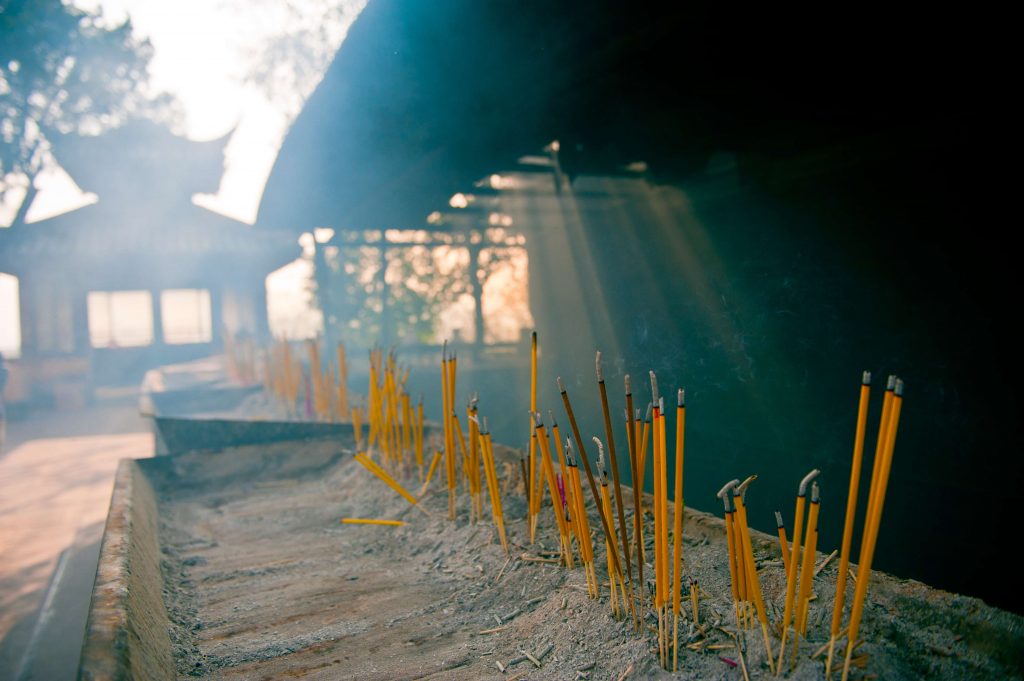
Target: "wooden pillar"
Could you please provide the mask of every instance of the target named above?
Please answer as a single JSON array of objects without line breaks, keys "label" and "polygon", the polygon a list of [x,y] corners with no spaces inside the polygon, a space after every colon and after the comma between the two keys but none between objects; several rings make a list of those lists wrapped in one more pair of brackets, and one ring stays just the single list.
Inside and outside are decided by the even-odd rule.
[{"label": "wooden pillar", "polygon": [[34,316],[35,308],[33,281],[30,275],[20,275],[18,279],[19,308],[21,332],[21,357],[27,359],[37,355],[36,325]]},{"label": "wooden pillar", "polygon": [[380,293],[381,295],[380,332],[382,345],[386,347],[396,343],[396,339],[393,338],[394,331],[391,317],[388,306],[388,297],[389,293],[386,278],[386,272],[388,263],[387,258],[387,251],[385,238],[382,230],[379,250],[381,266],[379,272],[379,281],[381,289]]},{"label": "wooden pillar", "polygon": [[474,349],[477,355],[484,344],[484,322],[482,310],[482,283],[480,273],[480,257],[482,250],[481,244],[474,244],[470,241],[469,250],[470,260],[469,264],[471,285],[474,302]]},{"label": "wooden pillar", "polygon": [[223,288],[223,284],[211,284],[209,289],[210,301],[211,343],[215,346],[219,345],[222,341],[223,331],[222,306]]},{"label": "wooden pillar", "polygon": [[164,340],[160,291],[156,289],[150,289],[153,324],[153,347],[165,345]]}]

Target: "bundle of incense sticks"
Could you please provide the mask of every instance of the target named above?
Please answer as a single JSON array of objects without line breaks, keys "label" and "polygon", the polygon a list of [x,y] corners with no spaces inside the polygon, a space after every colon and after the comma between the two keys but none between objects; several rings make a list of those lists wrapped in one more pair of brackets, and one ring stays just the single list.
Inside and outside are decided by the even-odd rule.
[{"label": "bundle of incense sticks", "polygon": [[337,421],[344,421],[348,416],[350,412],[348,390],[347,384],[348,378],[348,369],[344,344],[338,341],[336,348],[337,370],[337,377],[335,387],[335,412]]},{"label": "bundle of incense sticks", "polygon": [[[567,416],[576,446],[579,451],[579,460],[583,463],[594,505],[599,515],[607,546],[610,550],[613,570],[620,579],[624,576],[618,554],[616,537],[612,527],[612,519],[605,513],[601,499],[586,452],[569,396],[562,380],[559,376],[556,380]],[[585,515],[585,509],[580,512]]]},{"label": "bundle of incense sticks", "polygon": [[312,393],[311,400],[316,420],[327,421],[329,416],[329,395],[326,389],[324,372],[319,353],[319,346],[316,340],[310,339],[306,341],[307,357],[309,368],[309,377]]},{"label": "bundle of incense sticks", "polygon": [[[613,616],[617,619],[625,615],[629,608],[624,584],[621,575],[614,570],[610,557],[612,553],[611,547],[606,543],[606,552],[608,556],[608,566],[610,589],[610,597]],[[612,516],[612,501],[608,483],[608,477],[604,457],[604,448],[599,438],[592,437],[598,449],[598,455],[597,466],[601,485],[602,499],[602,505],[606,516]],[[619,604],[620,598],[622,603],[621,608]]]},{"label": "bundle of incense sticks", "polygon": [[[803,529],[808,485],[821,473],[816,469],[809,472],[801,481],[797,492],[794,526],[794,533],[792,539],[787,572],[787,587],[783,619],[781,625],[781,642],[776,669],[780,670],[784,659],[784,655],[790,621],[794,613],[794,605],[796,601],[798,578],[798,570],[805,583],[811,581],[805,570],[800,568],[801,529]],[[807,528],[807,538],[812,534],[811,526],[817,522],[817,504],[812,504],[813,515],[808,519]],[[804,557],[805,566],[808,559],[813,563],[815,557],[805,550]],[[794,648],[798,645],[795,641]]]},{"label": "bundle of incense sticks", "polygon": [[255,381],[255,349],[252,342],[248,340],[237,340],[232,332],[225,326],[222,333],[226,375],[232,380],[240,383],[247,384]]},{"label": "bundle of incense sticks", "polygon": [[562,559],[566,567],[572,568],[574,564],[571,543],[569,539],[568,528],[560,502],[547,433],[539,413],[533,413],[536,425],[537,440],[541,455],[541,462],[543,469],[543,475],[547,482],[558,529]]},{"label": "bundle of incense sticks", "polygon": [[269,386],[270,391],[285,407],[290,416],[295,416],[298,396],[302,383],[303,372],[299,360],[292,355],[290,343],[283,337],[273,344],[266,354],[267,358],[265,373],[265,385]]},{"label": "bundle of incense sticks", "polygon": [[734,521],[734,536],[738,533],[740,541],[736,547],[742,552],[745,574],[745,582],[749,597],[752,602],[761,626],[766,655],[769,660],[770,668],[772,653],[768,635],[768,622],[760,585],[760,581],[753,554],[745,503],[745,494],[748,487],[758,476],[754,475],[749,477],[742,483],[733,489],[733,499],[736,511],[736,517]]},{"label": "bundle of incense sticks", "polygon": [[[597,598],[599,594],[599,585],[594,564],[593,546],[589,522],[585,508],[585,503],[578,466],[572,448],[571,441],[567,438],[565,444],[565,457],[567,461],[569,480],[570,516],[577,539],[582,564],[583,562],[588,588],[588,595],[592,598]],[[608,558],[610,564],[612,553],[609,549]]]},{"label": "bundle of incense sticks", "polygon": [[[871,573],[871,568],[880,525],[902,406],[904,388],[903,381],[894,376],[890,376],[884,399],[871,481],[867,512],[861,544],[854,598],[848,627],[846,655],[843,668],[842,680],[847,681],[853,653],[855,648]],[[830,653],[826,668],[831,675],[831,660],[834,643],[830,641]]]},{"label": "bundle of incense sticks", "polygon": [[456,359],[454,355],[449,359],[447,353],[447,342],[445,342],[442,351],[441,373],[442,377],[442,415],[444,435],[444,447],[447,483],[449,495],[449,503],[448,520],[456,520],[456,470],[454,434],[452,430],[453,398],[455,387]]},{"label": "bundle of incense sticks", "polygon": [[[392,351],[385,357],[379,347],[370,352],[369,369],[369,380],[367,400],[367,414],[369,428],[366,450],[371,453],[376,449],[380,454],[382,463],[390,470],[395,471],[401,468],[405,471],[411,470],[414,463],[423,477],[422,443],[423,439],[423,415],[415,416],[405,387],[410,371],[398,368],[396,355]],[[361,417],[354,411],[353,416],[354,427]]]},{"label": "bundle of incense sticks", "polygon": [[[653,484],[654,587],[650,613],[657,619],[658,654],[663,668],[678,670],[679,624],[682,607],[683,473],[686,395],[681,388],[677,393],[674,469],[669,469],[668,415],[654,372],[650,371],[651,397],[644,420],[634,406],[631,380],[625,376],[625,424],[630,470],[634,483],[632,538],[630,542],[615,457],[614,439],[600,353],[596,355],[595,366],[606,440],[595,436],[597,480],[593,474],[569,395],[560,377],[556,380],[572,435],[564,443],[554,414],[549,412],[550,433],[538,409],[532,408],[529,463],[520,458],[528,503],[527,523],[533,541],[547,488],[558,534],[560,563],[571,570],[577,554],[586,575],[588,596],[597,598],[600,592],[585,496],[578,465],[582,461],[603,533],[613,617],[623,618],[629,610],[638,628],[646,614],[642,589],[633,589],[632,563],[634,555],[641,585],[645,560],[642,483],[649,467]],[[509,551],[491,435],[475,394],[467,401],[465,432],[456,411],[457,359],[444,345],[441,364],[444,443],[424,473],[423,400],[414,411],[405,386],[409,372],[398,369],[393,352],[371,351],[367,414],[369,425],[367,452],[375,445],[380,453],[380,464],[361,452],[356,460],[410,503],[426,512],[395,478],[416,468],[423,483],[418,496],[423,497],[442,458],[446,461],[450,520],[455,518],[459,479],[469,499],[469,520],[483,523],[485,484],[492,518],[502,549]],[[775,514],[786,579],[786,594],[781,622],[777,622],[780,640],[778,656],[772,654],[767,613],[754,554],[747,513],[746,494],[756,475],[727,483],[717,495],[723,500],[737,638],[759,623],[770,671],[780,674],[792,625],[791,668],[795,663],[802,638],[807,637],[820,517],[819,470],[813,470],[801,480],[797,495],[792,537],[788,541],[781,513]],[[860,569],[851,612],[843,674],[846,680],[862,615],[902,403],[903,382],[891,376],[883,404],[861,551]],[[845,578],[849,560],[852,526],[863,445],[870,377],[865,371],[858,415],[851,482],[827,668],[830,673],[835,644],[841,633]],[[531,408],[536,406],[537,336],[533,333],[531,347]],[[691,578],[688,585],[693,624],[699,623],[700,586]],[[344,519],[349,523],[396,524],[388,520]],[[271,385],[284,384],[277,376],[289,374],[284,368],[272,376]],[[282,343],[277,354],[289,360],[288,344]],[[674,513],[669,516],[669,492],[675,498]],[[740,664],[746,669],[739,637]],[[653,456],[647,467],[648,442]]]},{"label": "bundle of incense sticks", "polygon": [[[630,589],[633,582],[631,560],[629,548],[619,473],[616,456],[615,443],[612,428],[606,388],[602,368],[600,350],[595,354],[595,367],[607,443],[615,494],[615,506],[619,523],[621,546],[626,565],[626,572],[629,579]],[[633,598],[630,594],[630,603]]]},{"label": "bundle of incense sticks", "polygon": [[[635,471],[634,496],[634,544],[636,548],[638,567],[643,565],[643,530],[641,497],[643,476],[646,469],[646,442],[649,435],[652,445],[652,462],[654,534],[654,597],[652,605],[658,624],[658,646],[660,662],[665,669],[678,669],[678,620],[681,613],[683,520],[684,507],[683,490],[684,441],[685,435],[685,393],[681,388],[677,393],[674,475],[670,478],[668,441],[667,436],[667,414],[655,373],[650,371],[652,399],[647,422],[641,432],[638,412],[633,412],[634,420],[627,411],[627,429],[630,433],[631,470]],[[668,503],[670,491],[669,479],[673,480],[674,512],[670,518]],[[632,408],[631,384],[627,380],[627,410]]]},{"label": "bundle of incense sticks", "polygon": [[492,512],[492,516],[498,531],[501,544],[506,553],[510,552],[505,529],[503,512],[500,495],[500,489],[495,465],[491,437],[485,416],[483,420],[482,445],[483,460]]}]

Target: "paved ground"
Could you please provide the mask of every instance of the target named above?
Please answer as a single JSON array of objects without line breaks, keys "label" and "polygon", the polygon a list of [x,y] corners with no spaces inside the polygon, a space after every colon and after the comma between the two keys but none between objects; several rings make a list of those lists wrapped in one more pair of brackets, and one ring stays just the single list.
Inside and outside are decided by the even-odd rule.
[{"label": "paved ground", "polygon": [[153,442],[146,423],[138,416],[135,399],[123,399],[74,412],[35,413],[8,423],[6,447],[0,455],[0,681],[11,679],[74,680],[103,527],[118,459],[129,457],[136,458],[152,456]]}]

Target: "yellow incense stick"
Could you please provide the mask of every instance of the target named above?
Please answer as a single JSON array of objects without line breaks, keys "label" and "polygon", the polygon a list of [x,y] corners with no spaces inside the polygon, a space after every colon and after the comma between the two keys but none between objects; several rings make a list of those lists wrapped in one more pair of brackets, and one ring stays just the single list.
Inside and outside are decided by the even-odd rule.
[{"label": "yellow incense stick", "polygon": [[734,535],[735,530],[733,512],[730,506],[730,491],[740,482],[737,478],[727,483],[716,495],[723,501],[727,539],[727,543],[729,562],[730,581],[735,613],[737,620],[737,630],[740,626],[739,617],[739,597],[738,582]]},{"label": "yellow incense stick", "polygon": [[567,438],[566,445],[566,454],[573,490],[573,494],[575,501],[575,509],[573,513],[579,525],[579,542],[581,555],[590,568],[593,578],[593,590],[590,597],[595,598],[599,595],[597,582],[593,562],[593,548],[588,517],[585,508],[585,503],[579,471],[573,453],[571,442]]},{"label": "yellow incense stick", "polygon": [[406,521],[379,519],[353,518],[343,518],[339,521],[344,524],[364,524],[388,526],[402,526],[406,524]]},{"label": "yellow incense stick", "polygon": [[685,425],[685,394],[683,389],[679,389],[677,397],[676,447],[673,532],[673,612],[674,616],[673,635],[673,671],[677,671],[678,663],[678,621],[681,608],[681,574],[682,526],[684,505],[683,490],[684,439]]},{"label": "yellow incense stick", "polygon": [[537,476],[536,456],[537,452],[536,430],[532,415],[537,411],[537,334],[534,330],[531,335],[530,412],[530,431],[531,435],[529,445],[529,478],[528,482],[529,492],[528,518],[531,543],[535,541],[536,521],[536,516],[539,511],[540,505],[537,492],[540,486]]},{"label": "yellow incense stick", "polygon": [[504,524],[504,519],[499,487],[493,454],[492,444],[486,417],[484,417],[484,428],[482,444],[485,468],[488,475],[492,512],[493,517],[498,529],[500,541],[504,550],[508,553],[509,549]]},{"label": "yellow incense stick", "polygon": [[805,541],[804,555],[810,556],[811,574],[807,581],[807,589],[802,589],[804,593],[798,602],[799,606],[797,610],[797,629],[801,636],[806,637],[807,623],[807,616],[812,588],[812,581],[815,573],[813,568],[817,558],[818,520],[820,509],[815,509],[816,505],[820,507],[820,491],[816,482],[812,486],[812,498],[808,524],[809,536]]},{"label": "yellow incense stick", "polygon": [[447,340],[445,341],[442,354],[442,388],[443,394],[442,417],[444,436],[447,485],[449,493],[449,507],[448,520],[455,520],[455,452],[450,420],[451,406],[450,402],[451,388],[449,384],[450,379],[446,347]]},{"label": "yellow incense stick", "polygon": [[386,472],[371,460],[361,453],[355,455],[356,460],[378,477],[396,492],[421,511],[426,515],[430,516],[429,512],[423,507],[418,505],[418,500],[409,493]]},{"label": "yellow incense stick", "polygon": [[642,526],[641,500],[643,492],[643,481],[639,478],[637,438],[636,430],[633,426],[633,404],[630,375],[626,374],[624,380],[625,396],[626,400],[625,425],[630,463],[631,480],[634,511],[633,526],[633,544],[636,548],[636,559],[639,587],[636,591],[639,597],[641,613],[644,605],[644,587],[642,545],[643,541]]},{"label": "yellow incense stick", "polygon": [[779,540],[779,545],[785,571],[788,576],[789,566],[789,561],[788,544],[782,514],[776,510],[775,514],[777,525],[777,529]]},{"label": "yellow incense stick", "polygon": [[753,602],[761,625],[766,656],[769,660],[770,671],[776,673],[771,661],[772,653],[767,628],[768,623],[752,548],[744,498],[746,488],[758,476],[754,475],[750,477],[734,489],[734,500],[745,560],[750,598]]},{"label": "yellow incense stick", "polygon": [[553,468],[547,435],[539,413],[533,414],[537,424],[536,429],[542,464],[552,500],[552,504],[560,537],[564,559],[567,567],[572,568],[573,564],[572,552],[568,540],[568,532],[560,503],[556,480]]},{"label": "yellow incense stick", "polygon": [[820,505],[818,494],[818,486],[816,482],[812,486],[812,495],[805,536],[803,555],[800,570],[800,577],[799,590],[795,606],[794,623],[793,651],[791,655],[791,668],[795,661],[797,652],[799,647],[800,637],[803,627],[801,612],[803,605],[810,595],[813,577],[813,569],[816,559],[814,544],[814,536],[816,529]]},{"label": "yellow incense stick", "polygon": [[431,463],[425,480],[417,496],[422,497],[425,493],[431,480],[436,467],[439,461],[443,456],[441,451],[435,451],[435,453]]}]

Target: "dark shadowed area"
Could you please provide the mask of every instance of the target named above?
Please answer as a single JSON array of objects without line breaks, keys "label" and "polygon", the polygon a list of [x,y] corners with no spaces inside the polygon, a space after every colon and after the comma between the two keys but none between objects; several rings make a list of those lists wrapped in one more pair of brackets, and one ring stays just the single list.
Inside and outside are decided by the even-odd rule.
[{"label": "dark shadowed area", "polygon": [[[945,37],[975,33],[971,18],[873,16],[809,19],[774,7],[739,18],[690,8],[653,11],[603,3],[373,3],[357,21],[333,65],[289,135],[267,188],[258,223],[266,229],[421,229],[433,212],[433,231],[458,235],[507,215],[513,232],[524,235],[529,261],[529,304],[541,342],[541,407],[562,416],[553,378],[564,377],[586,432],[601,433],[592,352],[601,349],[616,414],[622,410],[621,377],[629,372],[642,405],[650,398],[645,375],[654,368],[666,393],[685,385],[688,397],[686,501],[699,508],[715,509],[713,493],[726,479],[759,473],[750,522],[769,531],[775,507],[789,516],[798,478],[813,466],[823,468],[822,547],[839,545],[861,370],[872,370],[877,399],[890,372],[905,378],[907,393],[876,566],[1021,611],[1020,594],[986,575],[1000,554],[1000,529],[982,521],[994,480],[1020,483],[1016,377],[1009,335],[1000,330],[1012,300],[1010,253],[982,236],[992,219],[987,168],[999,133],[980,71],[994,55],[960,50]],[[460,387],[508,416],[491,425],[502,440],[522,447],[527,437],[528,343],[520,340],[511,356],[471,347]],[[397,324],[382,323],[381,343],[415,343]],[[453,194],[472,194],[464,210]],[[438,393],[440,380],[418,388]],[[341,232],[328,244],[345,249]]]}]

